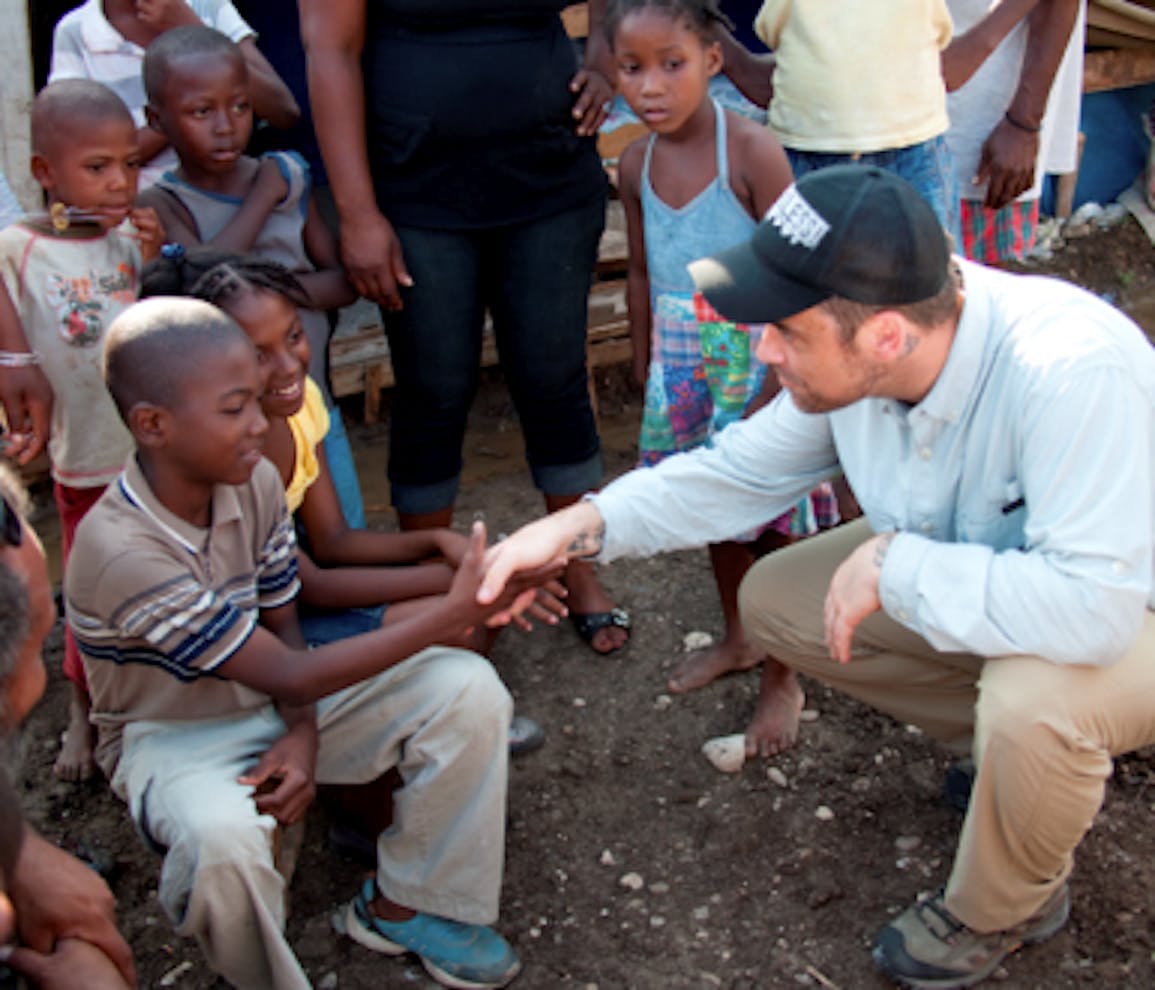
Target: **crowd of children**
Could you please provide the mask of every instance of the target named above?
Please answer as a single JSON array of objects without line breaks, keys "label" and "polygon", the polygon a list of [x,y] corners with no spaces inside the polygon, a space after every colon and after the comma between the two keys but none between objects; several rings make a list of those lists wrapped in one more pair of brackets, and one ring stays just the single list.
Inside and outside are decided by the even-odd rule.
[{"label": "crowd of children", "polygon": [[[297,119],[298,107],[229,0],[88,0],[58,24],[50,80],[32,108],[32,171],[45,205],[0,231],[0,387],[9,456],[24,464],[47,449],[61,524],[68,619],[64,667],[74,694],[55,772],[69,781],[103,770],[147,841],[166,851],[159,896],[179,932],[198,938],[213,969],[238,986],[308,986],[284,935],[284,880],[274,866],[273,832],[301,819],[319,781],[362,785],[398,768],[392,826],[371,840],[378,869],[345,912],[348,934],[378,952],[416,952],[436,978],[451,986],[503,986],[519,969],[515,953],[494,929],[502,869],[507,755],[541,742],[537,726],[512,716],[509,696],[484,657],[497,628],[528,610],[551,623],[565,613],[559,566],[526,577],[489,608],[476,605],[485,532],[464,536],[444,526],[391,535],[367,530],[349,443],[329,389],[326,363],[333,311],[357,297],[300,156],[288,151],[248,155],[255,119],[284,127]],[[718,431],[774,399],[778,383],[753,354],[758,329],[724,321],[693,289],[686,265],[746,239],[797,172],[848,159],[877,162],[909,176],[955,233],[959,200],[946,146],[947,85],[961,85],[1010,31],[1039,70],[1023,68],[1030,120],[1005,111],[1011,135],[1035,130],[1074,19],[1045,21],[1043,0],[1015,0],[985,20],[968,8],[969,48],[951,46],[946,0],[851,11],[845,4],[765,2],[755,25],[776,54],[760,59],[735,42],[717,0],[613,0],[604,22],[616,88],[652,133],[625,150],[618,170],[629,235],[628,298],[634,374],[646,397],[639,452],[644,465],[713,440]],[[762,692],[746,738],[749,753],[773,754],[794,742],[803,694],[792,672],[752,648],[738,620],[738,587],[755,556],[839,519],[827,488],[741,541],[709,548],[726,628],[721,644],[680,664],[668,685],[673,692],[697,689],[724,673],[763,664]],[[770,129],[726,110],[708,97],[709,79],[722,71],[770,110]],[[625,645],[629,620],[606,603],[584,635],[606,653]],[[875,58],[835,72],[851,46]],[[575,113],[583,135],[601,105]],[[592,582],[584,564],[569,567],[573,581]]]}]

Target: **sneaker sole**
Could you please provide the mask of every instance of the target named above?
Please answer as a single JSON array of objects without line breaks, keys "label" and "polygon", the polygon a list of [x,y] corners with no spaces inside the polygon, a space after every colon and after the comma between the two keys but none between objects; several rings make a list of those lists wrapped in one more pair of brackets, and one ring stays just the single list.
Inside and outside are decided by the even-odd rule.
[{"label": "sneaker sole", "polygon": [[964,990],[986,980],[1008,959],[1022,948],[1038,944],[1058,933],[1067,923],[1070,913],[1070,897],[1068,888],[1059,907],[1051,917],[1044,919],[1039,928],[1027,934],[1015,945],[982,970],[964,975],[940,979],[916,979],[893,972],[879,946],[872,947],[872,958],[877,968],[897,984],[915,990]]},{"label": "sneaker sole", "polygon": [[359,916],[354,902],[349,902],[344,911],[345,933],[352,939],[370,950],[394,957],[410,953],[417,957],[432,977],[439,983],[454,990],[497,990],[512,981],[521,970],[520,959],[499,982],[491,981],[480,982],[468,980],[445,971],[428,959],[416,952],[387,938],[374,930],[366,928]]}]

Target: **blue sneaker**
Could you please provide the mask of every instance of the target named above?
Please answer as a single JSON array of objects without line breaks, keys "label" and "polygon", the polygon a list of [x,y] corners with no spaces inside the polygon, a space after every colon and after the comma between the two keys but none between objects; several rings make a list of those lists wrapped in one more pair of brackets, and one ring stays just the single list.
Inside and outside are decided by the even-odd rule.
[{"label": "blue sneaker", "polygon": [[464,990],[505,987],[520,971],[520,962],[510,945],[491,927],[463,923],[420,912],[406,921],[394,922],[375,917],[369,907],[377,892],[375,880],[367,877],[360,892],[346,908],[344,921],[347,934],[364,947],[389,955],[399,955],[409,951],[416,954],[432,977],[444,986]]}]

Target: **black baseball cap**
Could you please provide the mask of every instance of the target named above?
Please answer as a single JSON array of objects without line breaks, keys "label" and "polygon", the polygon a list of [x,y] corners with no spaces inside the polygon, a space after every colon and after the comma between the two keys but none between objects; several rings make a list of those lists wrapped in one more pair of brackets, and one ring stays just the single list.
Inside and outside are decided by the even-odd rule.
[{"label": "black baseball cap", "polygon": [[749,241],[688,266],[695,285],[713,307],[727,319],[742,323],[776,322],[837,296],[869,305],[898,306],[930,298],[942,289],[948,277],[950,254],[946,235],[935,213],[909,183],[894,174],[872,166],[840,165],[807,173],[790,186],[771,207]]}]

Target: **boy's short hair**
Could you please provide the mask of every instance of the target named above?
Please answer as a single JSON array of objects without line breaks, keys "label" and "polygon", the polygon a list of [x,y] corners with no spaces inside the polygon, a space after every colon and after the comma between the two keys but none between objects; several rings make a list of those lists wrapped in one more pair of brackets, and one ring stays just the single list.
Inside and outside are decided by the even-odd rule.
[{"label": "boy's short hair", "polygon": [[142,70],[145,89],[149,103],[155,107],[163,97],[165,87],[172,64],[182,58],[198,55],[218,54],[237,59],[243,66],[244,58],[239,46],[221,32],[204,25],[183,25],[164,32],[149,45],[145,53]]},{"label": "boy's short hair", "polygon": [[66,79],[51,83],[41,90],[33,102],[31,116],[31,137],[33,153],[48,156],[57,148],[60,140],[75,140],[78,127],[83,127],[85,122],[104,122],[111,118],[122,118],[131,126],[135,126],[129,109],[118,95],[104,84],[88,79]]},{"label": "boy's short hair", "polygon": [[142,402],[168,409],[176,407],[184,397],[187,369],[199,367],[201,356],[220,353],[227,345],[239,341],[251,348],[251,343],[239,325],[219,309],[203,301],[184,297],[154,297],[134,304],[120,314],[109,327],[104,356],[104,378],[115,404],[126,423],[133,407]]}]

